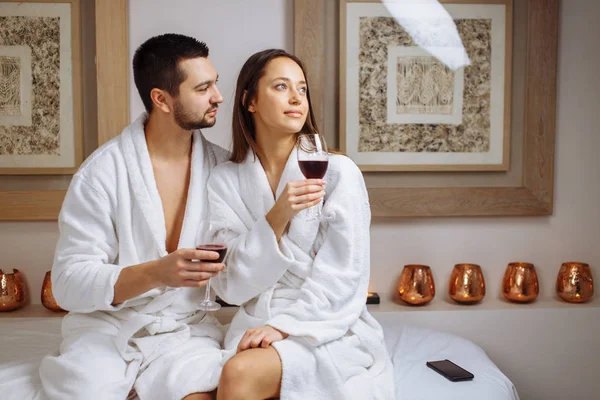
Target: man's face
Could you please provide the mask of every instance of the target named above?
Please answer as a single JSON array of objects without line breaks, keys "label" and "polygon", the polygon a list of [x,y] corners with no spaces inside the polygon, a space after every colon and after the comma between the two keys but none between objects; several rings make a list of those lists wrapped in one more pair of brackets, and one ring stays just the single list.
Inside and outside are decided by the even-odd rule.
[{"label": "man's face", "polygon": [[211,127],[215,124],[218,105],[224,100],[216,84],[219,76],[208,58],[200,57],[198,58],[188,59],[180,62],[179,67],[187,78],[179,85],[179,95],[174,99],[173,108],[175,121],[182,129],[193,130]]}]

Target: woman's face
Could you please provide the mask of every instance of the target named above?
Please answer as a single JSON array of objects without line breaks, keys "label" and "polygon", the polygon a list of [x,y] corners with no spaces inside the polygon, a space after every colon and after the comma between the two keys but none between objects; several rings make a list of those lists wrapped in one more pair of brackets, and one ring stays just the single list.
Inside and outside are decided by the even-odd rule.
[{"label": "woman's face", "polygon": [[272,60],[267,64],[264,76],[258,81],[257,95],[250,103],[248,110],[253,113],[257,132],[267,130],[283,134],[295,134],[303,129],[309,110],[307,96],[307,86],[303,71],[297,63],[286,57],[280,57]]}]

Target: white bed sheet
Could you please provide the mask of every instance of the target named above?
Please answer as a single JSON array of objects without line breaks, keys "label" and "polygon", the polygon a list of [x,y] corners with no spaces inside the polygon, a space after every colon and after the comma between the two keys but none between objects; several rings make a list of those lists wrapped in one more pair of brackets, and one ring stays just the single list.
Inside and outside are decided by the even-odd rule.
[{"label": "white bed sheet", "polygon": [[[384,313],[376,317],[382,324],[386,338],[386,343],[394,364],[397,400],[518,400],[517,392],[510,380],[498,369],[481,348],[469,341],[453,335],[402,324],[395,313]],[[60,330],[61,318],[32,318],[30,319],[2,319],[0,323],[0,400],[47,400],[41,391],[38,373],[38,367],[42,357],[57,350],[61,340]],[[474,381],[453,383],[426,367],[425,362],[448,358],[476,375]]]}]

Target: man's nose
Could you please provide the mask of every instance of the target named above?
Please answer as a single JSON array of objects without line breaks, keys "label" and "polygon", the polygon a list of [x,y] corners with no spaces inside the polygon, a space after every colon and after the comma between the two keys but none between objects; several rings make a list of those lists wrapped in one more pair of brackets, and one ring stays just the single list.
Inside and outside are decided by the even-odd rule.
[{"label": "man's nose", "polygon": [[216,103],[222,103],[224,99],[220,92],[220,91],[216,85],[214,85],[214,91],[213,95],[211,99],[211,103],[215,104]]}]

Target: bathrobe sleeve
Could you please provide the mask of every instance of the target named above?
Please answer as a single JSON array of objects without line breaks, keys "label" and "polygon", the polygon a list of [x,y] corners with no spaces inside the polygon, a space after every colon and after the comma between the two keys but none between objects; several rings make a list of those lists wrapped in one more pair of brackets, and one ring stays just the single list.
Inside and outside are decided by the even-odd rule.
[{"label": "bathrobe sleeve", "polygon": [[114,295],[114,286],[122,268],[114,264],[118,254],[118,241],[115,228],[114,215],[107,194],[95,188],[84,180],[85,178],[79,175],[74,175],[61,209],[58,222],[60,233],[51,274],[54,296],[60,306],[69,311],[86,313],[98,310],[117,310],[123,307],[125,302],[116,307],[111,306]]},{"label": "bathrobe sleeve", "polygon": [[365,307],[370,273],[370,210],[367,192],[361,172],[355,164],[347,157],[339,156],[335,175],[330,175],[328,184],[335,185],[323,208],[324,215],[332,215],[333,219],[323,233],[322,244],[314,258],[312,272],[299,289],[297,300],[289,307],[278,312],[267,324],[288,334],[305,339],[308,343],[317,346],[342,337],[358,319]]},{"label": "bathrobe sleeve", "polygon": [[240,305],[259,295],[278,282],[293,261],[289,254],[282,252],[275,235],[264,215],[253,217],[241,196],[237,179],[237,164],[227,163],[219,166],[212,171],[208,186],[209,209],[211,221],[214,225],[215,237],[227,243],[228,249],[224,262],[227,268],[211,280],[215,292],[225,301],[231,304]]}]

